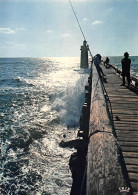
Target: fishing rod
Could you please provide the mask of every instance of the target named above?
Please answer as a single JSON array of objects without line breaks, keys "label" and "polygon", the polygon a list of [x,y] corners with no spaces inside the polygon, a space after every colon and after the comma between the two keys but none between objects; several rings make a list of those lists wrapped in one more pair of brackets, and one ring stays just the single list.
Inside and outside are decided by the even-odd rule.
[{"label": "fishing rod", "polygon": [[72,4],[71,1],[72,0],[69,0],[69,2],[71,6],[72,10],[77,21],[79,27],[83,36],[84,39],[87,43],[85,36],[81,27],[77,16],[74,9]]},{"label": "fishing rod", "polygon": [[[73,7],[73,4],[72,6],[71,0],[69,0],[69,2],[71,6],[72,10],[77,21],[79,27],[84,39],[86,42],[87,43],[86,39],[80,24],[77,16]],[[88,50],[92,58],[92,54],[88,45],[86,46],[88,46]]]}]

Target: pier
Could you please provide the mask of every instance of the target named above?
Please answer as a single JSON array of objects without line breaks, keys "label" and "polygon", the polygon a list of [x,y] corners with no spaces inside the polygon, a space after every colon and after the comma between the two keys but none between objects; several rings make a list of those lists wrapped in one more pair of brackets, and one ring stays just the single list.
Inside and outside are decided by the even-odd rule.
[{"label": "pier", "polygon": [[[125,86],[121,86],[122,82],[121,71],[111,64],[107,69],[102,62],[100,65],[105,76],[101,76],[98,66],[93,63],[91,65],[91,72],[88,80],[88,84],[86,85],[85,102],[82,109],[82,115],[80,119],[80,129],[77,135],[84,141],[86,150],[86,141],[87,143],[87,152],[85,152],[86,158],[86,164],[85,169],[81,172],[83,172],[82,182],[78,184],[82,187],[78,191],[80,195],[117,195],[121,194],[126,195],[138,195],[138,94],[138,80],[136,76],[131,75],[131,84],[129,89]],[[72,195],[76,193],[72,190]]]},{"label": "pier", "polygon": [[138,194],[138,97],[136,93],[137,91],[137,82],[136,78],[132,77],[133,83],[129,89],[124,86],[119,86],[122,84],[121,71],[115,67],[111,65],[107,69],[101,62],[100,66],[107,77],[102,76],[99,71],[93,63],[92,66],[92,73],[91,77],[92,81],[91,102],[90,112],[89,129],[89,138],[87,158],[87,175],[86,194],[90,195],[93,194],[122,194],[120,193],[129,194]]},{"label": "pier", "polygon": [[130,90],[134,90],[137,91],[137,85],[138,83],[136,77],[132,76],[132,80],[134,85],[131,85],[129,89],[124,86],[120,86],[122,82],[122,79],[120,75],[120,71],[113,66],[109,66],[111,67],[107,69],[102,64],[101,66],[106,76],[106,82],[104,84],[106,92],[111,103],[113,120],[114,128],[117,140],[121,148],[122,153],[128,175],[131,191],[132,189],[133,194],[138,194],[138,95],[132,91]]},{"label": "pier", "polygon": [[[73,181],[70,195],[117,195],[121,194],[126,195],[138,195],[138,95],[138,78],[131,74],[131,86],[130,83],[129,72],[131,61],[127,59],[130,55],[126,52],[124,55],[125,59],[121,65],[125,66],[123,75],[127,73],[128,79],[128,88],[121,86],[122,83],[121,72],[118,68],[112,65],[105,67],[101,60],[101,55],[99,54],[93,57],[86,39],[71,1],[69,0],[73,12],[81,32],[84,39],[83,44],[81,47],[81,59],[80,68],[88,68],[88,50],[92,59],[90,76],[88,79],[88,84],[86,85],[85,102],[82,109],[82,115],[80,118],[80,128],[78,132],[78,136],[80,139],[80,146],[77,146],[77,152],[71,156],[69,164],[72,174]],[[124,76],[123,78],[123,86],[124,84]]]}]

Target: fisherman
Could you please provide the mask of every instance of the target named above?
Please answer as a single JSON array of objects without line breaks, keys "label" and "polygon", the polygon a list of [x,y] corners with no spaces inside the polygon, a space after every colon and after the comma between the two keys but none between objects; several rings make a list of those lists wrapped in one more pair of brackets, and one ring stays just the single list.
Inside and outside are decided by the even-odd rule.
[{"label": "fisherman", "polygon": [[106,60],[104,62],[105,67],[108,68],[109,68],[109,61],[110,61],[108,57],[106,57]]},{"label": "fisherman", "polygon": [[131,59],[129,59],[129,55],[128,52],[125,52],[124,55],[125,59],[124,57],[121,61],[122,67],[122,78],[123,82],[121,86],[125,86],[125,77],[127,77],[128,85],[127,86],[129,89],[130,81],[130,69]]},{"label": "fisherman", "polygon": [[102,58],[100,54],[96,54],[98,55],[94,56],[93,61],[96,67],[98,72],[102,77],[106,76],[103,72],[103,71],[100,65],[101,61],[101,57]]}]

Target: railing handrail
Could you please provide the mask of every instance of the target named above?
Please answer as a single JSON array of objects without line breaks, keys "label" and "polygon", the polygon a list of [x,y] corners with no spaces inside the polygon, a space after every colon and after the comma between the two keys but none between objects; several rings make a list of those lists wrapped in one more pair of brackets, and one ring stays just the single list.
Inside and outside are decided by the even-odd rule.
[{"label": "railing handrail", "polygon": [[[135,82],[135,86],[138,87],[138,77],[135,75],[131,73],[130,75],[131,79],[131,80]],[[117,66],[110,64],[109,64],[117,73],[121,75],[122,72],[121,69],[120,70]]]}]

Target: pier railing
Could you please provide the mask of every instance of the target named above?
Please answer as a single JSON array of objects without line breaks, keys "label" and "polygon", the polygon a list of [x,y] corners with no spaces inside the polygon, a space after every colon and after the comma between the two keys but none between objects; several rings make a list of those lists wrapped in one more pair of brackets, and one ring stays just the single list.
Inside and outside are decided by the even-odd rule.
[{"label": "pier railing", "polygon": [[[138,92],[138,77],[132,74],[130,75],[131,79],[131,83],[135,88]],[[118,74],[121,76],[122,76],[122,72],[121,69],[120,69],[114,65],[110,64],[110,65],[116,72]]]}]

